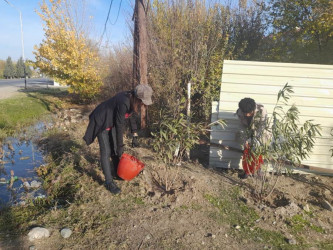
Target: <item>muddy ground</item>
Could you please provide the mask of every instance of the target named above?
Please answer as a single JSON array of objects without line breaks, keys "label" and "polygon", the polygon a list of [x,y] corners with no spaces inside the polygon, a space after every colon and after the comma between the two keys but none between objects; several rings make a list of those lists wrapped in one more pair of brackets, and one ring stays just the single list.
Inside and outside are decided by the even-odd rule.
[{"label": "muddy ground", "polygon": [[[96,141],[90,147],[84,146],[81,138],[87,123],[87,119],[77,121],[69,122],[57,125],[64,128],[52,135],[45,135],[40,141],[40,146],[49,152],[48,162],[52,159],[58,164],[50,164],[49,173],[44,176],[46,182],[54,186],[69,183],[68,190],[77,184],[76,193],[63,204],[59,206],[51,206],[48,210],[33,218],[21,228],[24,233],[19,237],[10,236],[0,244],[0,249],[28,249],[32,246],[36,249],[333,249],[333,214],[329,205],[333,203],[333,177],[308,174],[293,174],[280,176],[275,190],[265,201],[259,201],[253,193],[257,178],[239,179],[240,172],[236,170],[211,169],[208,165],[208,148],[203,146],[192,152],[192,160],[177,166],[167,166],[158,159],[155,153],[151,151],[149,139],[141,139],[141,147],[134,149],[128,147],[125,151],[136,156],[145,163],[144,171],[132,181],[116,181],[122,192],[118,195],[111,194],[103,186],[103,176],[98,164],[98,145]],[[41,226],[50,230],[51,234],[49,238],[33,241],[29,241],[26,235],[33,226]],[[71,143],[68,152],[49,158],[59,147],[58,142],[65,141]],[[64,226],[69,228],[74,232],[69,238],[63,239],[59,232]],[[48,191],[52,192],[50,185]]]}]

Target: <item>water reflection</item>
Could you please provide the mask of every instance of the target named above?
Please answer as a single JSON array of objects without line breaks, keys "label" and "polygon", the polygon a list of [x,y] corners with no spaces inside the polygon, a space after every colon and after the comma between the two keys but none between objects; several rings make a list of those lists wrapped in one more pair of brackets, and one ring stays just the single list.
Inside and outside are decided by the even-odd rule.
[{"label": "water reflection", "polygon": [[25,199],[43,195],[44,193],[38,185],[30,186],[31,181],[35,184],[36,182],[41,183],[37,175],[34,170],[35,167],[39,167],[43,162],[42,152],[37,149],[32,140],[19,140],[15,138],[8,138],[0,148],[0,206],[7,204],[22,204]]}]

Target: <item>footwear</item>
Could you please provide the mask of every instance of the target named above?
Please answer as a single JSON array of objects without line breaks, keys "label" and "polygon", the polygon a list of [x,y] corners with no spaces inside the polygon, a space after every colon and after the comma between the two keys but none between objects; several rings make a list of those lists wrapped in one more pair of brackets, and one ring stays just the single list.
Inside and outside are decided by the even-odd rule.
[{"label": "footwear", "polygon": [[249,175],[245,173],[239,177],[242,179],[246,179],[250,176]]},{"label": "footwear", "polygon": [[110,182],[106,182],[106,184],[105,185],[107,190],[108,190],[113,194],[119,194],[121,191],[119,187],[112,181]]},{"label": "footwear", "polygon": [[124,180],[122,178],[117,175],[115,175],[114,177],[113,175],[113,180]]}]

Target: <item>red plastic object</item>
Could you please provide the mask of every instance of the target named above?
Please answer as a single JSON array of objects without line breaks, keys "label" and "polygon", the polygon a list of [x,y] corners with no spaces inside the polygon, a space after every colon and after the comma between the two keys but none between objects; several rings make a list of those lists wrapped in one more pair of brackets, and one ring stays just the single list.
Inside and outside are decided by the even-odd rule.
[{"label": "red plastic object", "polygon": [[242,166],[246,174],[253,174],[258,170],[260,169],[262,162],[263,164],[263,159],[261,155],[256,159],[255,159],[254,155],[250,152],[249,147],[248,147],[244,149],[242,161]]},{"label": "red plastic object", "polygon": [[137,176],[144,167],[144,164],[135,157],[131,155],[124,153],[122,155],[118,165],[117,173],[119,177],[125,180],[130,180]]}]

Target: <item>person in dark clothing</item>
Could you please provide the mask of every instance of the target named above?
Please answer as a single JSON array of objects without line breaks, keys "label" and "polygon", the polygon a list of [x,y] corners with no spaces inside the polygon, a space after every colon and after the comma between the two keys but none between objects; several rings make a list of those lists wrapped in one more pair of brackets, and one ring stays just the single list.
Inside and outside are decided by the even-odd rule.
[{"label": "person in dark clothing", "polygon": [[[113,181],[113,178],[117,178],[117,167],[121,156],[124,150],[123,136],[125,129],[125,119],[128,118],[130,122],[131,132],[133,136],[132,143],[132,147],[138,147],[137,132],[137,126],[135,117],[137,113],[137,109],[143,105],[152,105],[152,99],[151,99],[153,91],[149,85],[145,84],[139,84],[131,91],[120,92],[113,97],[97,106],[89,116],[89,123],[85,134],[83,138],[88,146],[95,140],[97,136],[100,148],[100,156],[101,164],[105,178],[105,185],[108,190],[113,193],[118,193],[121,191]],[[113,165],[110,164],[110,156],[112,159]]]},{"label": "person in dark clothing", "polygon": [[242,98],[238,104],[239,108],[236,113],[242,125],[243,129],[248,131],[247,136],[244,140],[244,150],[242,163],[244,171],[242,178],[246,179],[249,175],[253,175],[256,171],[260,175],[260,167],[263,162],[263,158],[259,154],[258,158],[254,158],[253,154],[251,152],[251,148],[255,146],[259,138],[261,141],[265,141],[268,137],[265,127],[267,119],[267,112],[263,105],[255,102],[252,98]]}]

